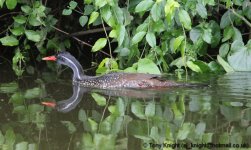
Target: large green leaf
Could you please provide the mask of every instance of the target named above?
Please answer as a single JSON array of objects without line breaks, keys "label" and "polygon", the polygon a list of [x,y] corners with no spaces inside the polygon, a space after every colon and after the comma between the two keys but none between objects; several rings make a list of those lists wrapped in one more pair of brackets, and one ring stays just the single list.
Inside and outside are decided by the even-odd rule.
[{"label": "large green leaf", "polygon": [[42,89],[37,87],[35,88],[34,88],[26,90],[25,94],[24,95],[25,98],[27,99],[31,99],[40,97],[40,96],[42,93]]},{"label": "large green leaf", "polygon": [[118,46],[121,46],[123,42],[125,37],[125,33],[126,31],[125,26],[121,25],[120,27],[119,25],[117,36],[118,34],[118,39],[117,37],[118,42]]},{"label": "large green leaf", "polygon": [[12,34],[16,36],[19,36],[23,34],[24,32],[24,28],[22,27],[16,27],[12,29],[11,30]]},{"label": "large green leaf", "polygon": [[91,95],[97,103],[99,106],[105,106],[106,105],[106,101],[105,97],[102,96],[96,93],[92,93]]},{"label": "large green leaf", "polygon": [[219,63],[224,69],[226,72],[234,72],[234,70],[223,58],[219,55],[217,55],[217,59]]},{"label": "large green leaf", "polygon": [[145,31],[141,31],[141,32],[136,33],[132,39],[132,45],[137,44],[138,43],[142,40],[146,33]]},{"label": "large green leaf", "polygon": [[16,46],[20,43],[19,42],[16,37],[12,36],[6,36],[2,38],[0,38],[0,43],[1,41],[2,45],[7,46]]},{"label": "large green leaf", "polygon": [[161,16],[161,8],[159,4],[157,3],[155,3],[152,8],[150,14],[151,12],[151,15],[153,19],[155,22],[159,20]]},{"label": "large green leaf", "polygon": [[86,26],[85,25],[88,21],[88,17],[86,16],[82,16],[79,18],[79,22],[82,27]]},{"label": "large green leaf", "polygon": [[70,9],[75,9],[77,6],[77,2],[73,1],[70,1],[69,6]]},{"label": "large green leaf", "polygon": [[18,16],[13,17],[14,21],[20,24],[22,24],[26,23],[27,18],[26,17],[22,15],[18,15]]},{"label": "large green leaf", "polygon": [[151,60],[147,58],[143,58],[145,59],[141,59],[138,61],[138,65],[137,72],[140,73],[144,73],[157,74],[161,74],[159,69],[155,63]]},{"label": "large green leaf", "polygon": [[228,56],[228,61],[229,63],[235,71],[251,71],[251,48],[243,45],[245,44],[241,41],[237,40],[232,43],[230,52]]},{"label": "large green leaf", "polygon": [[6,0],[6,5],[9,10],[11,10],[15,8],[17,4],[17,0]]},{"label": "large green leaf", "polygon": [[148,10],[153,4],[154,2],[151,0],[145,0],[141,1],[137,6],[136,5],[135,12],[140,12]]},{"label": "large green leaf", "polygon": [[178,16],[179,14],[179,19],[181,23],[184,27],[185,28],[189,30],[191,29],[191,23],[192,25],[191,20],[191,19],[187,11],[183,9],[180,9],[179,12]]},{"label": "large green leaf", "polygon": [[99,13],[95,11],[93,13],[92,11],[88,24],[89,25],[95,21],[96,21],[97,17],[98,19]]},{"label": "large green leaf", "polygon": [[41,37],[39,33],[35,31],[31,30],[25,30],[25,34],[28,39],[35,42],[39,42],[41,39]]},{"label": "large green leaf", "polygon": [[197,3],[196,6],[196,10],[199,15],[203,18],[207,18],[207,11],[205,6],[201,3]]},{"label": "large green leaf", "polygon": [[105,47],[105,46],[107,43],[107,39],[105,38],[101,38],[97,40],[92,48],[92,52],[94,52],[98,51],[104,47]]},{"label": "large green leaf", "polygon": [[67,128],[69,133],[72,134],[77,131],[76,127],[75,126],[72,122],[68,121],[61,121],[62,124]]},{"label": "large green leaf", "polygon": [[6,0],[0,0],[0,8],[2,8],[5,1]]},{"label": "large green leaf", "polygon": [[131,104],[131,110],[134,115],[141,119],[144,119],[145,117],[145,115],[143,111],[143,107],[141,103],[138,101],[134,102]]},{"label": "large green leaf", "polygon": [[148,32],[146,35],[146,40],[151,47],[155,47],[156,45],[156,38],[154,33],[152,32]]},{"label": "large green leaf", "polygon": [[15,150],[28,150],[28,142],[22,141],[24,142],[17,143],[15,147],[16,147]]},{"label": "large green leaf", "polygon": [[234,17],[233,13],[229,10],[225,12],[221,18],[220,25],[220,26],[222,29],[228,26],[228,25],[232,25],[230,24],[234,21],[235,15]]}]

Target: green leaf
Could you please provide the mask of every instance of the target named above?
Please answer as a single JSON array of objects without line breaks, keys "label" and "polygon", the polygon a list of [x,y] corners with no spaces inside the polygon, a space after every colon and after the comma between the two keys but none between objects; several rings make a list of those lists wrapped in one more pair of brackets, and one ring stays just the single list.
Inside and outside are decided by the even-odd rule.
[{"label": "green leaf", "polygon": [[92,131],[95,132],[96,132],[98,128],[98,124],[93,120],[90,118],[88,118],[88,123],[90,124],[91,128]]},{"label": "green leaf", "polygon": [[6,0],[6,5],[9,10],[11,10],[15,8],[17,4],[17,0]]},{"label": "green leaf", "polygon": [[3,93],[12,93],[16,92],[18,88],[18,84],[15,82],[12,82],[8,83],[4,83],[0,84],[0,92]]},{"label": "green leaf", "polygon": [[82,16],[79,18],[79,22],[82,27],[84,27],[88,20],[88,17],[86,16]]},{"label": "green leaf", "polygon": [[82,109],[80,109],[78,115],[79,122],[80,121],[85,122],[87,120],[87,116],[84,110]]},{"label": "green leaf", "polygon": [[181,23],[184,27],[186,29],[190,30],[191,28],[191,19],[187,11],[183,9],[180,9],[178,14],[179,18],[179,19]]},{"label": "green leaf", "polygon": [[26,17],[22,15],[18,15],[18,16],[13,17],[14,21],[20,24],[22,24],[26,23],[26,19],[28,19]]},{"label": "green leaf", "polygon": [[100,8],[106,5],[107,4],[107,0],[95,0],[95,6],[96,6]]},{"label": "green leaf", "polygon": [[99,106],[105,106],[106,105],[106,101],[105,97],[102,96],[96,93],[93,93],[91,94],[92,96]]},{"label": "green leaf", "polygon": [[32,11],[31,7],[27,5],[23,5],[22,7],[21,5],[21,9],[24,13],[28,14]]},{"label": "green leaf", "polygon": [[107,43],[107,39],[105,38],[101,38],[97,40],[92,48],[92,52],[94,52],[98,51],[104,47],[105,47]]},{"label": "green leaf", "polygon": [[64,15],[71,15],[72,13],[72,9],[64,9],[62,13]]},{"label": "green leaf", "polygon": [[22,141],[24,142],[17,143],[15,147],[16,147],[15,150],[28,150],[28,142]]},{"label": "green leaf", "polygon": [[243,103],[241,102],[230,102],[230,105],[233,106],[238,107],[242,107],[243,105]]},{"label": "green leaf", "polygon": [[229,10],[225,12],[221,18],[220,24],[220,28],[224,29],[226,27],[232,24],[230,23],[234,21],[234,16],[230,10]]},{"label": "green leaf", "polygon": [[185,140],[187,138],[189,133],[192,132],[193,132],[194,124],[190,123],[185,123],[181,126],[183,127],[178,131],[177,138],[177,139],[181,140]]},{"label": "green leaf", "polygon": [[230,27],[225,28],[223,33],[223,37],[224,37],[222,40],[222,42],[224,42],[230,39],[234,36],[234,29],[233,28],[229,26]]},{"label": "green leaf", "polygon": [[187,61],[187,63],[186,63],[189,68],[195,72],[199,73],[203,73],[202,72],[201,68],[192,61]]},{"label": "green leaf", "polygon": [[97,17],[98,19],[99,13],[95,11],[93,13],[92,11],[88,24],[89,25],[95,21],[96,21]]},{"label": "green leaf", "polygon": [[161,17],[161,7],[157,4],[159,3],[155,3],[152,8],[150,13],[154,21],[157,22]]},{"label": "green leaf", "polygon": [[156,45],[156,38],[154,33],[152,32],[147,32],[146,36],[146,40],[151,47],[155,47]]},{"label": "green leaf", "polygon": [[211,71],[207,63],[204,62],[199,60],[195,60],[197,61],[188,61],[187,64],[190,69],[194,71],[199,73],[203,73],[210,72]]},{"label": "green leaf", "polygon": [[75,126],[72,122],[68,121],[61,121],[61,122],[68,130],[70,134],[72,134],[77,131],[76,127]]},{"label": "green leaf", "polygon": [[76,8],[78,4],[78,3],[74,1],[70,1],[69,5],[69,9],[73,9],[72,10]]},{"label": "green leaf", "polygon": [[234,72],[233,68],[222,58],[220,57],[222,56],[217,55],[217,59],[219,63],[224,69],[227,73],[230,72]]},{"label": "green leaf", "polygon": [[117,38],[117,30],[111,30],[109,34],[109,37],[112,38]]},{"label": "green leaf", "polygon": [[174,16],[176,8],[180,7],[179,3],[174,0],[167,0],[166,4],[164,9],[166,18],[168,23],[171,23],[172,19]]},{"label": "green leaf", "polygon": [[23,94],[20,92],[15,92],[11,97],[9,101],[11,103],[14,105],[22,105],[25,99],[24,98]]},{"label": "green leaf", "polygon": [[0,0],[0,8],[2,8],[5,1],[6,0]]},{"label": "green leaf", "polygon": [[203,29],[203,37],[202,35],[203,40],[209,44],[211,44],[212,36],[212,30],[210,29]]},{"label": "green leaf", "polygon": [[142,40],[146,33],[145,31],[141,31],[141,32],[136,33],[132,39],[132,45],[134,45],[138,43]]},{"label": "green leaf", "polygon": [[230,46],[229,43],[225,43],[221,45],[219,51],[219,55],[222,57],[226,57],[229,51]]},{"label": "green leaf", "polygon": [[119,25],[118,32],[118,39],[117,37],[118,42],[118,46],[121,46],[125,38],[125,35],[126,31],[125,26],[121,25],[120,27]]},{"label": "green leaf", "polygon": [[228,55],[228,61],[231,67],[236,71],[251,71],[251,48],[246,47],[242,41],[237,40],[233,42],[231,46],[230,53]]},{"label": "green leaf", "polygon": [[196,133],[198,133],[200,135],[204,134],[206,128],[206,124],[203,122],[201,122],[197,124],[196,127],[196,131],[195,129]]},{"label": "green leaf", "polygon": [[29,24],[32,26],[36,26],[34,27],[42,25],[42,22],[40,18],[35,15],[30,15],[29,20]]},{"label": "green leaf", "polygon": [[135,10],[136,14],[138,12],[146,11],[147,10],[152,6],[154,2],[151,0],[145,0],[141,1],[136,7]]},{"label": "green leaf", "polygon": [[35,31],[31,30],[25,30],[25,34],[28,39],[34,42],[39,42],[41,39],[41,37],[39,33]]},{"label": "green leaf", "polygon": [[173,45],[173,51],[175,52],[181,44],[184,39],[184,36],[180,36],[176,38],[175,39]]},{"label": "green leaf", "polygon": [[25,98],[28,99],[32,99],[40,97],[40,96],[42,92],[41,88],[35,87],[37,88],[34,88],[26,90],[26,91],[24,95]]},{"label": "green leaf", "polygon": [[7,147],[13,147],[16,139],[16,136],[13,130],[11,128],[7,130],[5,134],[5,144],[9,146]]},{"label": "green leaf", "polygon": [[19,42],[16,37],[15,37],[11,35],[12,36],[6,36],[2,38],[0,38],[0,43],[1,41],[2,45],[7,46],[15,46],[19,45]]},{"label": "green leaf", "polygon": [[197,3],[196,6],[196,10],[199,15],[203,18],[207,18],[207,12],[206,8],[203,4],[199,3]]},{"label": "green leaf", "polygon": [[18,36],[22,35],[24,32],[24,28],[22,27],[16,27],[10,30],[11,31],[13,35]]},{"label": "green leaf", "polygon": [[194,42],[192,43],[196,43],[200,37],[202,33],[202,31],[201,30],[197,28],[192,28],[194,29],[190,30],[189,35],[190,39]]},{"label": "green leaf", "polygon": [[140,73],[144,73],[157,74],[161,74],[159,69],[155,63],[151,60],[147,58],[143,58],[145,59],[139,59],[138,63],[137,72]]},{"label": "green leaf", "polygon": [[131,104],[131,110],[134,115],[141,119],[145,119],[145,114],[144,116],[142,104],[138,101],[134,102]]},{"label": "green leaf", "polygon": [[149,117],[153,117],[155,114],[155,103],[153,102],[149,102],[146,107],[145,110],[145,116]]}]

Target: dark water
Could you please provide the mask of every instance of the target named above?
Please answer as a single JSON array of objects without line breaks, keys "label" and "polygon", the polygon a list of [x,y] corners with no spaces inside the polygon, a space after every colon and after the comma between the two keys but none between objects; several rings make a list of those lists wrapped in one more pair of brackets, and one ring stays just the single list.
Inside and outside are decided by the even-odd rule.
[{"label": "dark water", "polygon": [[[37,73],[33,75],[26,75],[18,80],[9,67],[2,67],[0,74],[0,131],[0,149],[6,149],[31,150],[35,149],[46,150],[60,150],[105,149],[109,150],[114,149],[183,149],[203,149],[206,147],[210,149],[228,148],[251,148],[251,127],[250,123],[251,117],[251,73],[244,72],[221,75],[197,75],[189,77],[189,82],[196,83],[207,83],[211,87],[179,88],[174,88],[154,90],[114,90],[110,91],[81,88],[77,85],[72,86],[70,79],[70,74],[64,74],[57,77],[55,73],[43,71]],[[57,102],[57,108],[53,109],[40,104],[45,101]],[[177,80],[175,76],[171,76],[172,79]]]}]

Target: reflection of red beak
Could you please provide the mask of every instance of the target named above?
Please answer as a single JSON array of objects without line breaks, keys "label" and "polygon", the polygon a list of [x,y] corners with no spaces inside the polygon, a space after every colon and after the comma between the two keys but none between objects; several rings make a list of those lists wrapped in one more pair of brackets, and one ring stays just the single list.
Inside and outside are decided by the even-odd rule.
[{"label": "reflection of red beak", "polygon": [[54,108],[56,105],[56,103],[54,102],[42,102],[43,105]]},{"label": "reflection of red beak", "polygon": [[50,56],[42,58],[42,60],[51,61],[56,61],[58,59],[54,56]]}]

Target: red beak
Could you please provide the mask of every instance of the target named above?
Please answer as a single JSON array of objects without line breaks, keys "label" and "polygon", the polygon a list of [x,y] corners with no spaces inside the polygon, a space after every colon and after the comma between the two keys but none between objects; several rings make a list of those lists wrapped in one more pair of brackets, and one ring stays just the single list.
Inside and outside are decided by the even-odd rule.
[{"label": "red beak", "polygon": [[50,56],[42,58],[42,60],[51,61],[56,61],[58,59],[54,56]]},{"label": "red beak", "polygon": [[55,108],[56,104],[55,102],[42,102],[43,105],[50,107]]}]

